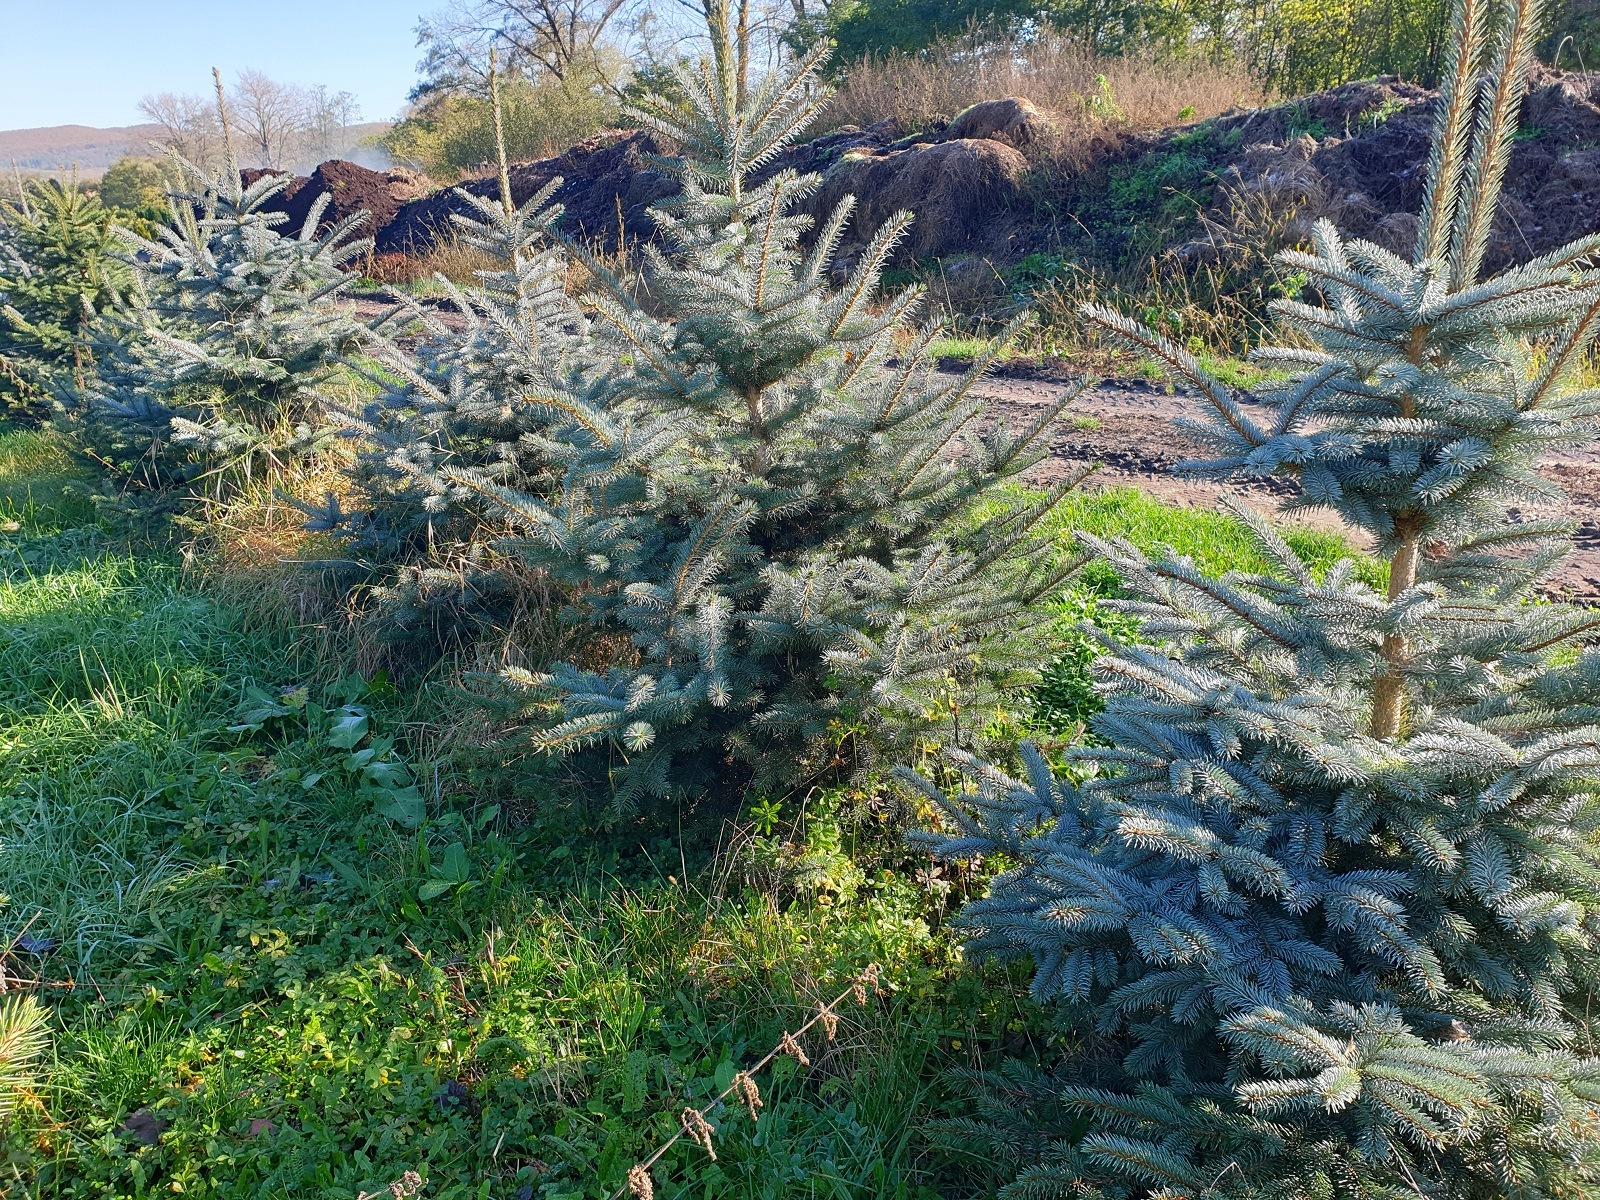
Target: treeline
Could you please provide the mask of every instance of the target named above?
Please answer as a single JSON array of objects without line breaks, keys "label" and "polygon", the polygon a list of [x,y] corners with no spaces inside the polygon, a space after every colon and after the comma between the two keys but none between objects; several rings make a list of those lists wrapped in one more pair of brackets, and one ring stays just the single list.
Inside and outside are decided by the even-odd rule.
[{"label": "treeline", "polygon": [[[938,40],[966,33],[976,26],[1008,35],[1027,35],[1045,26],[1064,32],[1094,52],[1109,54],[1201,55],[1247,68],[1267,88],[1290,97],[1377,75],[1392,74],[1435,85],[1449,38],[1448,0],[1047,0],[991,0],[846,0],[795,22],[787,35],[799,46],[827,37],[838,45],[838,62],[845,66],[871,56],[920,53]],[[1543,59],[1570,67],[1600,60],[1600,3],[1578,0],[1555,13],[1540,46]]]}]

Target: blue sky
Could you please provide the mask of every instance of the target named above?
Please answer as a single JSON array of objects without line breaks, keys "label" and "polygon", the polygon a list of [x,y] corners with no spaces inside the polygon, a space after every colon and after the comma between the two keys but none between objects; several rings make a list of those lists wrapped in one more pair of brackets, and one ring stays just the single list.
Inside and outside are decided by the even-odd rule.
[{"label": "blue sky", "polygon": [[444,5],[438,0],[261,0],[175,3],[170,0],[0,0],[0,130],[67,124],[118,126],[142,122],[136,106],[142,95],[166,91],[200,93],[211,88],[210,68],[219,67],[228,83],[240,69],[256,68],[284,82],[352,91],[360,100],[363,121],[396,116],[413,81],[418,58],[413,30],[420,16]]}]

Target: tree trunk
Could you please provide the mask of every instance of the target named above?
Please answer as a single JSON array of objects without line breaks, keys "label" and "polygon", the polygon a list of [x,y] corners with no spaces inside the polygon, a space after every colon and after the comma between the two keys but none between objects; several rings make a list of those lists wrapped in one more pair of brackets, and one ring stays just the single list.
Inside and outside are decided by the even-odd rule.
[{"label": "tree trunk", "polygon": [[[1375,687],[1370,732],[1372,737],[1386,740],[1396,736],[1400,729],[1404,695],[1404,669],[1409,655],[1406,640],[1402,635],[1391,633],[1384,636],[1381,652],[1390,667],[1378,680]],[[1403,529],[1400,544],[1391,561],[1387,595],[1391,603],[1416,583],[1421,538],[1414,528]]]}]

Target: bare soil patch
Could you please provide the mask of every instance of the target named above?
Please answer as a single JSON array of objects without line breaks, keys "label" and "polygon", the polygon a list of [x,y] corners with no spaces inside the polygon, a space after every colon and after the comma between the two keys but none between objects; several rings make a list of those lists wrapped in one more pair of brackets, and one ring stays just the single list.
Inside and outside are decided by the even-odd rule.
[{"label": "bare soil patch", "polygon": [[[1204,417],[1206,403],[1198,396],[1136,381],[1106,381],[1080,396],[1050,436],[1050,456],[1034,468],[1031,479],[1042,484],[1066,478],[1077,463],[1092,462],[1100,465],[1083,486],[1091,488],[1132,487],[1179,506],[1217,508],[1230,496],[1276,520],[1342,534],[1361,547],[1365,538],[1329,510],[1282,511],[1299,491],[1288,481],[1264,480],[1222,484],[1183,477],[1174,472],[1180,461],[1199,456],[1199,449],[1176,423],[1182,416]],[[1600,448],[1548,461],[1540,472],[1567,492],[1564,503],[1534,513],[1511,509],[1512,519],[1555,518],[1575,524],[1576,552],[1545,585],[1549,593],[1588,603],[1600,601]],[[1019,427],[1077,385],[1062,381],[997,378],[983,381],[976,390],[990,401],[991,417]]]}]

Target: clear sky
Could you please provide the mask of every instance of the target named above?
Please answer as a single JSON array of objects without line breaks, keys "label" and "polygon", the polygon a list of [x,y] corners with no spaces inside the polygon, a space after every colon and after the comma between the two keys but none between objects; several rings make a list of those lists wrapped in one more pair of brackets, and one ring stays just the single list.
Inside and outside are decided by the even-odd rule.
[{"label": "clear sky", "polygon": [[219,67],[228,83],[239,69],[256,68],[283,82],[348,90],[359,98],[363,120],[385,120],[397,115],[416,76],[415,26],[420,16],[444,5],[435,0],[191,0],[0,0],[0,130],[74,124],[105,127],[141,123],[136,104],[144,94],[163,92],[206,93],[211,87],[210,68]]}]

